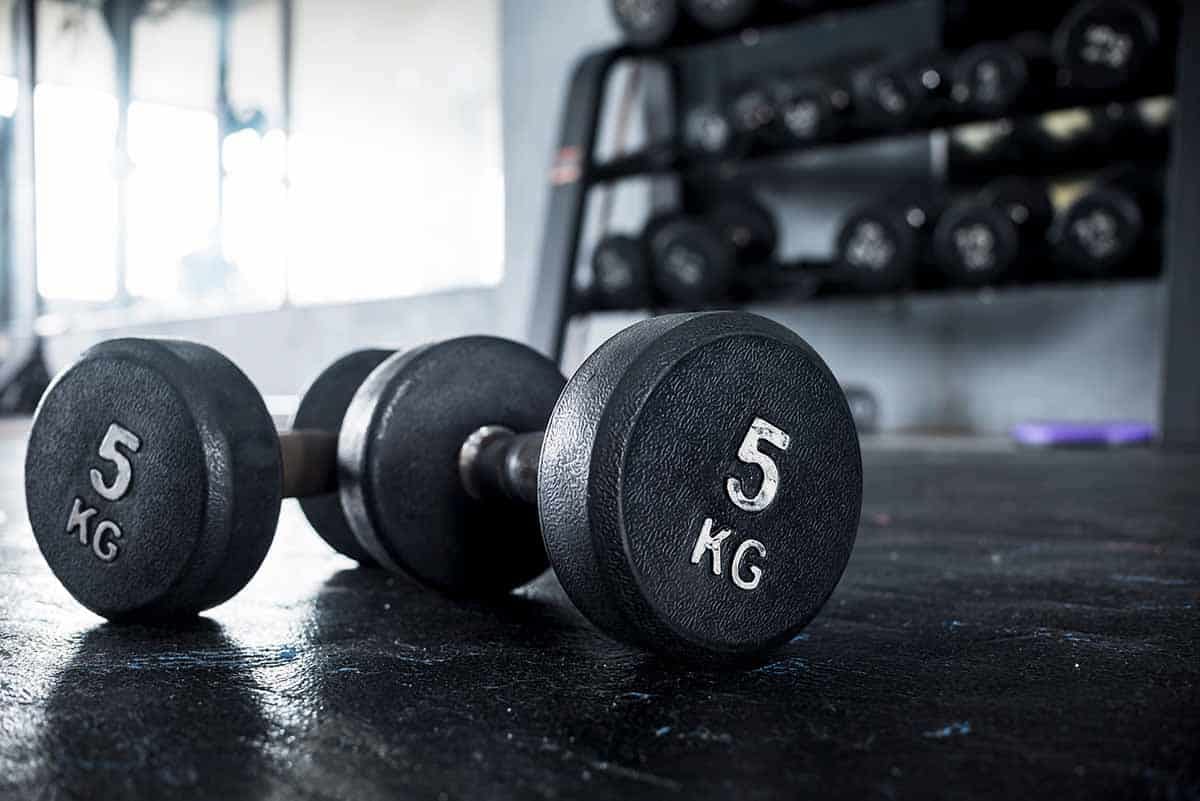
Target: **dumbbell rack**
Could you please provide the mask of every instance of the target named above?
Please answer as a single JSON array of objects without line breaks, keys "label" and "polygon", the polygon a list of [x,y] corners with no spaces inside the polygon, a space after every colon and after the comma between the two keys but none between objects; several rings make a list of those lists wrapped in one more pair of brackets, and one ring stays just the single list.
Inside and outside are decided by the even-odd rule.
[{"label": "dumbbell rack", "polygon": [[[685,77],[676,54],[671,50],[649,53],[620,46],[586,54],[577,64],[569,82],[557,146],[550,171],[550,198],[544,231],[529,340],[549,354],[561,359],[569,320],[587,311],[576,298],[575,281],[590,193],[595,188],[634,176],[673,175],[692,167],[671,144],[661,144],[656,132],[651,132],[651,145],[632,155],[603,163],[597,160],[597,143],[608,87],[616,66],[631,59],[660,64],[668,78],[665,97],[652,97],[678,113],[679,89]],[[1166,446],[1200,446],[1200,268],[1193,255],[1200,252],[1200,232],[1195,225],[1169,225],[1164,240],[1166,307],[1163,377],[1158,389],[1161,407],[1161,441]],[[1166,212],[1168,220],[1200,220],[1200,52],[1180,46],[1178,50],[1175,89],[1176,102]],[[1180,42],[1200,42],[1200,4],[1184,3],[1179,26]]]}]

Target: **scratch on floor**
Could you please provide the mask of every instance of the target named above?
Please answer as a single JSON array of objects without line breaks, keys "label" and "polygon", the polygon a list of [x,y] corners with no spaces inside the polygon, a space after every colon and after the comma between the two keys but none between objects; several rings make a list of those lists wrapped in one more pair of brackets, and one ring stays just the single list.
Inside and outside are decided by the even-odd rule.
[{"label": "scratch on floor", "polygon": [[647,784],[664,789],[676,792],[683,788],[680,782],[653,774],[606,761],[590,761],[589,766],[596,770]]}]

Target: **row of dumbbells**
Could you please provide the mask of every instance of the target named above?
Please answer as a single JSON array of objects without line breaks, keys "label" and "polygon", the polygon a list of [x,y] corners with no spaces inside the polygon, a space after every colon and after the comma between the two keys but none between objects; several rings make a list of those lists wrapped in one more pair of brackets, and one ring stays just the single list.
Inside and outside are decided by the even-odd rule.
[{"label": "row of dumbbells", "polygon": [[693,308],[724,301],[750,299],[757,285],[771,274],[770,264],[776,253],[779,235],[773,214],[749,194],[726,197],[700,215],[674,211],[652,215],[639,234],[614,233],[603,236],[592,250],[592,281],[586,305],[598,309],[632,309],[659,306]]},{"label": "row of dumbbells", "polygon": [[928,187],[907,188],[868,203],[849,214],[838,233],[835,281],[865,292],[889,292],[918,285],[972,287],[1000,285],[1012,281],[1032,282],[1059,279],[1093,279],[1146,276],[1159,272],[1164,188],[1161,169],[1124,164],[1086,182],[1054,187],[1041,180],[1013,177],[997,179],[977,190],[955,193]]},{"label": "row of dumbbells", "polygon": [[156,621],[191,616],[228,600],[247,584],[268,554],[283,497],[296,497],[313,528],[331,547],[364,565],[382,567],[452,597],[506,594],[552,566],[566,593],[583,614],[609,635],[676,658],[754,660],[795,636],[831,594],[850,556],[861,507],[861,466],[857,436],[846,398],[823,360],[795,333],[754,314],[726,312],[666,316],[640,322],[605,342],[567,381],[554,362],[524,345],[495,337],[464,337],[399,352],[366,349],[341,358],[321,373],[304,395],[290,430],[279,433],[254,385],[230,360],[206,346],[181,341],[122,339],[99,343],[56,378],[39,405],[27,446],[26,497],[33,535],[55,575],[84,607],[114,621]]},{"label": "row of dumbbells", "polygon": [[[923,185],[893,191],[851,210],[839,228],[833,262],[786,266],[774,262],[779,235],[773,214],[750,196],[725,199],[704,215],[672,213],[653,216],[639,235],[611,234],[600,239],[592,253],[592,281],[587,305],[593,309],[686,308],[775,297],[789,291],[882,293],[917,287],[982,287],[1010,282],[1147,276],[1158,272],[1163,192],[1161,169],[1127,165],[1108,171],[1068,192],[1037,179],[1005,177],[968,192]],[[1069,197],[1056,203],[1054,194]]]},{"label": "row of dumbbells", "polygon": [[[1097,100],[1099,94],[1135,84],[1161,55],[1157,22],[1152,14],[1134,4],[1087,3],[1063,21],[1054,38],[1032,31],[1001,41],[981,43],[958,53],[936,52],[905,56],[828,74],[760,78],[731,87],[716,100],[691,107],[684,117],[683,146],[690,155],[705,158],[732,158],[760,152],[859,138],[872,133],[914,130]],[[1111,20],[1103,26],[1094,19],[1102,9]]]}]

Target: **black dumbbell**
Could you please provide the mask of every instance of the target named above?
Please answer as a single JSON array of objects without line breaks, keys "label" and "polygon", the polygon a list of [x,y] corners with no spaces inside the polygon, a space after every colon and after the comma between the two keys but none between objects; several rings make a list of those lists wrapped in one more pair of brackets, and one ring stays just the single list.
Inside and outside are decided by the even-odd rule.
[{"label": "black dumbbell", "polygon": [[733,245],[706,219],[677,213],[669,213],[651,218],[642,234],[655,291],[668,303],[681,308],[696,308],[719,302],[727,297],[737,264],[737,253]]},{"label": "black dumbbell", "polygon": [[835,82],[816,79],[782,80],[774,84],[776,119],[771,134],[774,141],[782,146],[804,146],[834,140],[847,129],[853,113],[852,98],[849,90]]},{"label": "black dumbbell", "polygon": [[762,264],[771,260],[776,253],[779,236],[778,227],[773,214],[753,196],[745,194],[722,197],[706,211],[705,217],[720,236],[732,247],[735,263],[740,267],[748,267]]},{"label": "black dumbbell", "polygon": [[716,159],[732,155],[740,142],[735,138],[732,126],[724,113],[714,106],[703,105],[692,108],[685,113],[682,134],[683,147],[688,154],[701,159]]},{"label": "black dumbbell", "polygon": [[951,91],[950,69],[945,55],[938,52],[925,52],[896,59],[889,59],[856,71],[852,80],[855,109],[867,126],[894,130],[904,130],[936,118],[945,107]]},{"label": "black dumbbell", "polygon": [[969,196],[952,202],[939,218],[933,230],[933,261],[951,285],[972,287],[996,284],[1009,276],[1017,265],[1020,248],[1020,235],[1016,225],[1002,209],[979,196]]},{"label": "black dumbbell", "polygon": [[[1163,176],[1159,169],[1137,166],[1122,166],[1101,175],[1057,216],[1048,234],[1053,254],[1069,273],[1083,277],[1106,277],[1124,273],[1148,273],[1157,270],[1157,264],[1131,264],[1140,247],[1151,240],[1153,224],[1160,218],[1163,205]],[[1157,262],[1157,253],[1150,261]]]},{"label": "black dumbbell", "polygon": [[943,203],[939,193],[928,188],[905,188],[882,199],[870,202],[850,212],[840,227],[836,242],[836,261],[849,283],[861,291],[872,292],[892,291],[910,284],[917,267],[924,259],[930,236],[940,214]]},{"label": "black dumbbell", "polygon": [[655,48],[666,44],[677,38],[686,28],[687,21],[683,13],[681,0],[611,0],[610,5],[615,21],[629,44],[635,47],[646,48]]},{"label": "black dumbbell", "polygon": [[953,79],[952,97],[959,106],[975,114],[993,116],[1006,113],[1041,94],[1046,94],[1054,89],[1055,69],[1048,43],[1043,36],[1033,33],[1026,33],[1004,42],[984,42],[968,48],[956,58],[952,71]]},{"label": "black dumbbell", "polygon": [[853,543],[861,501],[861,467],[857,440],[846,400],[820,357],[794,333],[755,315],[728,312],[659,317],[631,326],[600,347],[565,385],[554,363],[518,344],[482,336],[451,340],[388,356],[358,387],[345,412],[334,459],[330,432],[298,432],[280,439],[248,380],[220,355],[199,345],[122,340],[96,346],[60,377],[42,402],[31,435],[25,473],[31,520],[40,546],[55,572],[82,603],[113,618],[158,617],[197,612],[231,596],[253,574],[272,537],[280,496],[285,492],[336,493],[355,538],[378,563],[450,594],[485,594],[511,588],[542,571],[548,557],[571,600],[605,632],[673,656],[752,658],[789,639],[817,612],[841,576]]},{"label": "black dumbbell", "polygon": [[646,264],[645,251],[640,238],[623,234],[612,234],[604,236],[593,249],[591,264],[593,276],[592,297],[596,307],[602,309],[633,309],[649,307],[652,303],[650,272]]},{"label": "black dumbbell", "polygon": [[1110,90],[1130,85],[1140,78],[1147,66],[1158,58],[1157,52],[1162,42],[1159,20],[1153,10],[1138,0],[1085,0],[1076,5],[1059,24],[1053,36],[1053,53],[1058,65],[1065,71],[1065,82],[1073,88],[1096,91]]}]

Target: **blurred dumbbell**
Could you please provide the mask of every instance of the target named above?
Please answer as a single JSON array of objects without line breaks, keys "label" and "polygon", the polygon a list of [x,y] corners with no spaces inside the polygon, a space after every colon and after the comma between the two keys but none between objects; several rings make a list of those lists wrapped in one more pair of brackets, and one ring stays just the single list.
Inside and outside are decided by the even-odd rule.
[{"label": "blurred dumbbell", "polygon": [[673,656],[753,658],[790,639],[821,608],[851,554],[861,500],[861,464],[851,414],[834,378],[814,351],[795,334],[754,314],[720,313],[661,317],[641,322],[609,340],[565,383],[555,364],[523,345],[487,337],[465,337],[365,361],[346,373],[323,377],[338,384],[338,400],[328,406],[330,420],[365,365],[378,362],[354,390],[337,430],[302,430],[280,436],[247,378],[215,350],[179,341],[117,340],[97,345],[58,378],[43,400],[31,431],[26,466],[26,493],[33,532],[53,571],[82,604],[115,620],[191,615],[226,600],[253,576],[272,539],[281,495],[335,495],[356,542],[383,566],[451,595],[484,595],[508,590],[544,570],[548,557],[570,598],[598,627],[615,636]]},{"label": "blurred dumbbell", "polygon": [[741,27],[751,20],[760,5],[760,0],[684,0],[686,11],[689,17],[705,30],[715,33],[727,32]]},{"label": "blurred dumbbell", "polygon": [[1065,71],[1065,80],[1072,88],[1101,91],[1129,86],[1141,78],[1149,64],[1161,59],[1160,48],[1163,44],[1159,19],[1151,8],[1138,0],[1085,0],[1076,5],[1059,24],[1053,36],[1053,53],[1058,65]]},{"label": "blurred dumbbell", "polygon": [[1029,179],[1010,177],[991,182],[979,192],[959,199],[948,206],[939,219],[933,233],[933,260],[952,285],[970,287],[996,284],[1010,278],[1033,262],[1053,217],[1053,207],[1044,185]]},{"label": "blurred dumbbell", "polygon": [[695,157],[703,159],[717,159],[732,155],[739,143],[735,138],[733,128],[728,118],[722,110],[710,105],[703,105],[692,108],[685,113],[682,132],[683,146],[686,152]]},{"label": "blurred dumbbell", "polygon": [[852,81],[855,111],[868,126],[894,130],[907,130],[921,123],[935,119],[946,108],[951,89],[950,67],[946,55],[936,52],[926,52],[895,59],[889,59],[856,72]]},{"label": "blurred dumbbell", "polygon": [[611,0],[610,5],[613,16],[625,39],[631,46],[643,48],[654,48],[662,46],[681,36],[687,30],[687,21],[683,11],[681,0]]},{"label": "blurred dumbbell", "polygon": [[737,262],[737,253],[733,245],[707,220],[680,214],[670,214],[651,219],[643,234],[643,242],[648,256],[654,289],[671,305],[680,308],[698,308],[727,299]]},{"label": "blurred dumbbell", "polygon": [[776,124],[777,118],[776,100],[769,84],[762,81],[756,81],[738,88],[731,93],[725,108],[725,115],[729,122],[734,136],[744,149],[752,149],[758,145],[770,143],[770,133]]},{"label": "blurred dumbbell", "polygon": [[986,116],[994,116],[1010,112],[1027,102],[1054,91],[1055,71],[1049,44],[1043,36],[1035,33],[1027,33],[1002,42],[986,42],[970,47],[956,58],[954,64],[952,97],[958,106],[974,114]]},{"label": "blurred dumbbell", "polygon": [[742,267],[757,265],[770,261],[776,253],[779,236],[777,224],[774,215],[762,204],[751,195],[727,196],[721,197],[712,207],[707,210],[705,216],[723,240],[732,246],[735,264]]},{"label": "blurred dumbbell", "polygon": [[603,237],[593,249],[591,265],[593,274],[592,299],[597,307],[603,309],[631,309],[646,308],[652,305],[650,273],[646,263],[644,247],[640,238],[622,234],[611,234]]},{"label": "blurred dumbbell", "polygon": [[872,201],[852,211],[840,227],[836,242],[836,260],[851,284],[859,290],[869,292],[884,292],[896,290],[910,284],[917,267],[924,259],[930,235],[940,215],[943,204],[940,193],[931,188],[907,188],[876,201]]},{"label": "blurred dumbbell", "polygon": [[853,115],[852,98],[849,90],[835,82],[812,78],[777,81],[773,86],[774,99],[776,110],[772,136],[775,143],[781,146],[804,146],[835,140],[849,125]]},{"label": "blurred dumbbell", "polygon": [[1122,166],[1101,175],[1059,213],[1050,231],[1050,242],[1054,255],[1070,274],[1086,277],[1105,277],[1123,274],[1156,272],[1158,253],[1142,249],[1153,242],[1155,224],[1161,219],[1164,189],[1162,173],[1158,169],[1136,166]]}]

